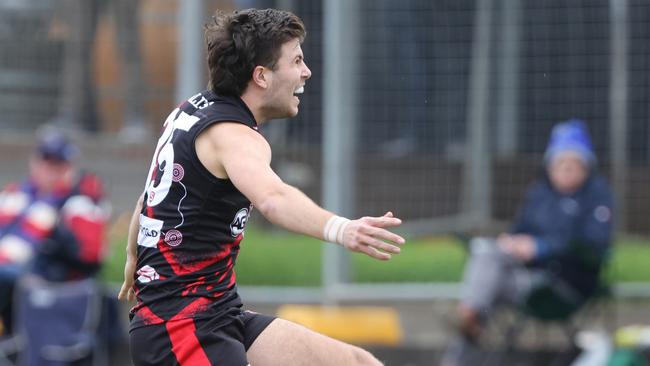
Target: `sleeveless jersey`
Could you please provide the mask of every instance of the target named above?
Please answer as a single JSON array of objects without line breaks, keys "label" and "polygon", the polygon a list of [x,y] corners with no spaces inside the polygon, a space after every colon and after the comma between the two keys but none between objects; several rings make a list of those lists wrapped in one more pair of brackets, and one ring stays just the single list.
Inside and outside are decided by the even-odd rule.
[{"label": "sleeveless jersey", "polygon": [[139,218],[138,255],[135,282],[137,303],[131,311],[131,328],[179,319],[217,316],[228,308],[242,305],[236,290],[234,267],[246,224],[252,208],[250,201],[228,180],[215,177],[199,161],[195,148],[196,137],[209,126],[224,121],[242,123],[257,131],[257,124],[253,115],[243,101],[237,97],[218,96],[210,91],[197,94],[183,103],[170,114],[164,125],[164,131],[157,144],[145,187],[143,209]]}]

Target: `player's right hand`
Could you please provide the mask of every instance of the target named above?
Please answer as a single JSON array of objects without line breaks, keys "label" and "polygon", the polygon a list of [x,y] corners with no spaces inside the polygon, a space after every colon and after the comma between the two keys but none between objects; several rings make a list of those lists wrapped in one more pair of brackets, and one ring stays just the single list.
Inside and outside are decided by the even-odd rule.
[{"label": "player's right hand", "polygon": [[389,260],[392,254],[399,254],[401,249],[398,245],[402,245],[406,242],[404,238],[385,229],[386,228],[399,226],[402,222],[400,219],[393,216],[392,212],[387,212],[384,216],[378,217],[363,217],[359,219],[350,221],[343,234],[342,245],[350,251],[364,253],[371,257],[381,260]]},{"label": "player's right hand", "polygon": [[119,300],[124,300],[131,301],[135,300],[134,283],[134,275],[136,267],[136,259],[129,255],[127,255],[127,259],[125,264],[124,275],[124,281],[119,292],[118,297]]}]

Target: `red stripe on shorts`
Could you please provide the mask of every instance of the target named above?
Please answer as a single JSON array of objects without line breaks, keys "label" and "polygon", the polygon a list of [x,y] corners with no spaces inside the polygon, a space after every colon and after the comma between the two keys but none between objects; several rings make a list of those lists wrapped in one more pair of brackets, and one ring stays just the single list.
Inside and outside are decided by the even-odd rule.
[{"label": "red stripe on shorts", "polygon": [[195,334],[195,326],[192,318],[177,320],[166,322],[166,328],[168,332],[172,346],[172,351],[175,355],[177,360],[181,366],[210,366],[211,364],[206,354],[202,348]]}]

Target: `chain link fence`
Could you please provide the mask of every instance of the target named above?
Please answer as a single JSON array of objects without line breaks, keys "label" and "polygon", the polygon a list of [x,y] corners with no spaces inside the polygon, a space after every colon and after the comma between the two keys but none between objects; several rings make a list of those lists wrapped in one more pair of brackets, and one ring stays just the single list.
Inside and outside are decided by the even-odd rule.
[{"label": "chain link fence", "polygon": [[[650,180],[649,73],[650,4],[640,0],[548,0],[544,1],[444,0],[361,0],[351,2],[346,28],[355,32],[344,42],[352,54],[341,59],[356,71],[345,86],[353,97],[350,151],[350,215],[379,215],[390,209],[407,221],[406,230],[414,235],[487,226],[510,221],[526,187],[542,169],[541,158],[552,124],[570,118],[583,118],[591,130],[601,169],[617,187],[622,232],[647,235],[646,217],[650,214],[650,195],[646,189]],[[198,41],[178,38],[180,0],[111,1],[107,0],[0,0],[0,129],[4,154],[2,183],[19,178],[23,171],[12,151],[27,151],[31,133],[43,123],[57,123],[74,130],[86,153],[84,164],[106,177],[116,213],[129,211],[136,196],[140,193],[154,141],[166,115],[178,101],[178,50],[182,43]],[[216,8],[229,9],[254,5],[284,7],[292,10],[304,19],[309,34],[302,48],[313,74],[302,99],[299,117],[271,123],[262,130],[274,147],[274,168],[286,179],[322,203],[324,186],[323,163],[328,150],[343,148],[339,143],[322,143],[329,124],[324,123],[328,77],[326,60],[333,50],[326,42],[326,16],[325,1],[202,1],[203,18],[194,20],[198,27]],[[195,70],[205,82],[204,69]]]}]

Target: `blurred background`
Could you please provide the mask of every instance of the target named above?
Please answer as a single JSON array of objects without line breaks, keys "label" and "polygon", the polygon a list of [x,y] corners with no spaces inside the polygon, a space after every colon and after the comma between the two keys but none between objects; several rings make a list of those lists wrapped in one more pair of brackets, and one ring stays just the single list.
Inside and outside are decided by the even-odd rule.
[{"label": "blurred background", "polygon": [[[269,123],[262,129],[274,150],[273,166],[283,179],[303,190],[316,201],[346,216],[380,215],[390,209],[406,223],[398,230],[412,241],[400,257],[385,265],[346,255],[335,248],[283,233],[256,217],[242,251],[238,274],[245,302],[271,313],[284,303],[356,303],[382,305],[398,311],[403,332],[395,346],[382,355],[401,358],[389,364],[434,365],[431,351],[439,348],[448,333],[443,321],[456,297],[465,254],[453,233],[490,235],[501,231],[511,222],[527,186],[542,170],[542,156],[553,124],[572,118],[583,119],[589,128],[598,158],[598,169],[610,180],[616,195],[616,244],[607,277],[614,283],[615,298],[631,317],[619,319],[617,325],[648,321],[642,311],[650,291],[650,226],[650,4],[643,0],[401,0],[275,0],[222,1],[218,0],[0,0],[0,184],[19,179],[27,173],[26,161],[34,145],[34,132],[47,123],[66,129],[82,149],[81,165],[103,177],[112,207],[112,223],[109,238],[111,253],[103,277],[110,284],[120,283],[127,219],[144,183],[154,146],[164,119],[174,106],[207,86],[201,27],[216,9],[275,7],[291,10],[304,20],[308,34],[302,48],[311,71],[297,118]],[[286,261],[286,272],[277,272],[277,261]]]}]

